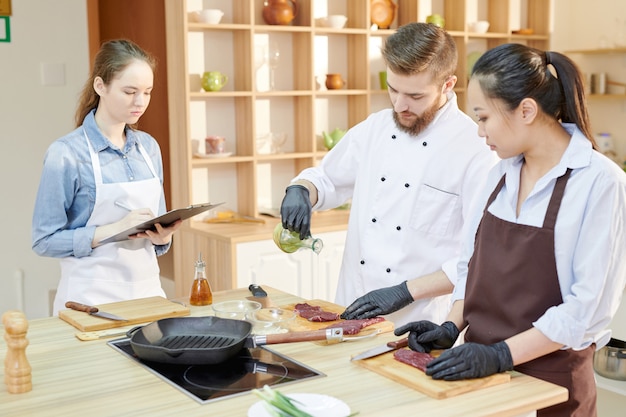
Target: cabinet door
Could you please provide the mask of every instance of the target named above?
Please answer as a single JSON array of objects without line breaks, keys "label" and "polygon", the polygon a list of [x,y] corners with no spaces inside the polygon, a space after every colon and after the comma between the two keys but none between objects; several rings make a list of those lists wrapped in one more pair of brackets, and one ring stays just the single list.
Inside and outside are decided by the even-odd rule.
[{"label": "cabinet door", "polygon": [[306,299],[322,299],[328,301],[334,301],[337,284],[344,248],[346,231],[323,233],[315,236],[323,240],[325,246],[319,255],[307,250],[303,250],[290,254],[280,252],[272,240],[267,240],[237,244],[236,254],[237,260],[237,288],[246,287],[252,283],[270,286],[296,295]]},{"label": "cabinet door", "polygon": [[312,297],[312,260],[311,253],[300,251],[290,254],[281,252],[276,246],[272,240],[263,240],[238,244],[236,249],[237,267],[237,286],[245,288],[252,283],[270,286],[307,299]]},{"label": "cabinet door", "polygon": [[346,235],[344,230],[339,232],[332,232],[316,235],[324,241],[324,247],[319,256],[312,254],[315,276],[312,291],[315,299],[322,299],[326,301],[334,302],[339,274],[341,266],[344,250]]}]

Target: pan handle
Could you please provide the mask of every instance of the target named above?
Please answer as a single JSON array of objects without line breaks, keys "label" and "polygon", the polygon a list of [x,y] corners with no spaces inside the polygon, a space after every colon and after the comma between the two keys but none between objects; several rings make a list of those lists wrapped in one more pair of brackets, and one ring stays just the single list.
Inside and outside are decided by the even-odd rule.
[{"label": "pan handle", "polygon": [[333,328],[329,329],[324,329],[313,331],[308,331],[294,332],[260,335],[251,335],[246,341],[246,347],[256,347],[268,344],[290,343],[294,342],[313,341],[325,340],[331,342],[341,342],[343,339],[343,329],[339,328]]},{"label": "pan handle", "polygon": [[145,326],[137,326],[130,329],[126,332],[126,336],[129,338],[131,338],[135,332],[136,333],[139,330]]}]

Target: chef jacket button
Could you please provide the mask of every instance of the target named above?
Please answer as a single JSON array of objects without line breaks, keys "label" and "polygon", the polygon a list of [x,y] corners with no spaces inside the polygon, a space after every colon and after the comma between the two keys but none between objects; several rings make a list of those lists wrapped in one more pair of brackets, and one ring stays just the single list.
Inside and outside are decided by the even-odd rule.
[{"label": "chef jacket button", "polygon": [[364,265],[365,263],[364,259],[363,261],[362,259],[360,262],[361,265]]},{"label": "chef jacket button", "polygon": [[427,146],[427,142],[425,141],[421,144],[425,147]]},{"label": "chef jacket button", "polygon": [[122,159],[127,159],[127,157],[124,153],[124,155],[122,155]]},{"label": "chef jacket button", "polygon": [[390,267],[389,269],[388,267],[386,270],[387,273],[390,273],[391,271]]},{"label": "chef jacket button", "polygon": [[132,177],[129,177],[130,180],[134,180],[134,177],[130,176]]},{"label": "chef jacket button", "polygon": [[401,230],[401,226],[396,226],[396,230],[400,231]]},{"label": "chef jacket button", "polygon": [[405,188],[409,188],[410,184],[408,183],[406,183],[404,184]]},{"label": "chef jacket button", "polygon": [[385,177],[381,177],[381,181],[385,182],[384,181],[387,179]]},{"label": "chef jacket button", "polygon": [[396,135],[395,134],[391,136],[392,139],[396,139]]},{"label": "chef jacket button", "polygon": [[377,220],[376,218],[372,218],[371,220],[374,224]]}]

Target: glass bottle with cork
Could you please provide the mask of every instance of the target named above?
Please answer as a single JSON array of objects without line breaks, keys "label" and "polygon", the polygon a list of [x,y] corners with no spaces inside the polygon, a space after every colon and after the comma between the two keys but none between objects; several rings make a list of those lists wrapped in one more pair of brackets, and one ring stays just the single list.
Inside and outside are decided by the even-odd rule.
[{"label": "glass bottle with cork", "polygon": [[212,293],[210,285],[206,277],[205,263],[202,259],[201,253],[199,253],[199,257],[195,264],[195,278],[192,285],[189,302],[194,306],[203,306],[212,304]]},{"label": "glass bottle with cork", "polygon": [[304,239],[300,239],[299,233],[290,231],[282,227],[282,224],[279,222],[274,229],[273,234],[273,239],[278,248],[287,253],[293,253],[300,249],[312,249],[316,254],[320,253],[323,247],[323,241],[318,238],[309,237]]}]

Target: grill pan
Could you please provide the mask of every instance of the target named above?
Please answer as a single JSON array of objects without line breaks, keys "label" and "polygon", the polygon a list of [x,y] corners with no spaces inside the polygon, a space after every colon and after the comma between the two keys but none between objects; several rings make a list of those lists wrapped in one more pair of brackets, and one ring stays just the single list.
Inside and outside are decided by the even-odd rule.
[{"label": "grill pan", "polygon": [[207,316],[209,317],[182,317],[161,319],[144,326],[133,328],[127,333],[133,351],[140,359],[150,361],[162,363],[192,365],[210,365],[222,363],[230,358],[246,347],[255,347],[267,344],[284,343],[319,340],[338,341],[343,341],[343,329],[334,329],[251,336],[252,324],[246,321]]}]

